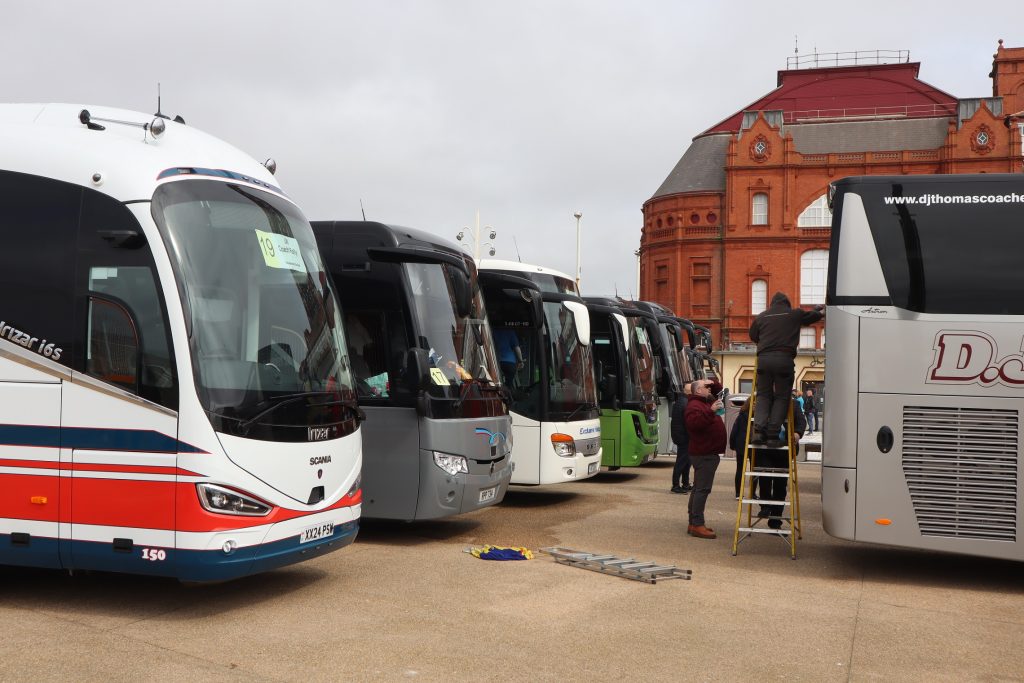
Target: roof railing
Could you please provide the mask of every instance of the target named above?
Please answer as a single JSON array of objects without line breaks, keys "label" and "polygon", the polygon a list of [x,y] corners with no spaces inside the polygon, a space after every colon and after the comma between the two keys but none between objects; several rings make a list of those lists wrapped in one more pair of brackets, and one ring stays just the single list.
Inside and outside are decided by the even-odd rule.
[{"label": "roof railing", "polygon": [[922,118],[952,116],[956,115],[957,109],[957,101],[952,102],[915,105],[899,105],[872,107],[836,108],[809,110],[787,111],[782,115],[785,123],[804,123],[831,120],[907,118]]},{"label": "roof railing", "polygon": [[819,53],[792,56],[787,58],[787,70],[839,67],[852,66],[908,63],[910,58],[910,50],[873,50],[871,51],[863,51]]}]

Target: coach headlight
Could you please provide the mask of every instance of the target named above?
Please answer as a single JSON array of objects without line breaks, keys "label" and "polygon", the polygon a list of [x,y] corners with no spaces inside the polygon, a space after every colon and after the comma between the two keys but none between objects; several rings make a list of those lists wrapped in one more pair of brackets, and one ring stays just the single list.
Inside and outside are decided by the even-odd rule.
[{"label": "coach headlight", "polygon": [[637,438],[642,440],[644,437],[643,430],[641,424],[640,417],[635,413],[631,415],[633,424]]},{"label": "coach headlight", "polygon": [[435,464],[447,473],[453,476],[462,473],[468,473],[468,462],[464,456],[446,454],[438,452],[434,452],[433,457]]},{"label": "coach headlight", "polygon": [[345,496],[350,497],[355,495],[359,490],[361,486],[361,473],[356,476],[355,480]]},{"label": "coach headlight", "polygon": [[215,484],[205,483],[198,483],[196,487],[199,499],[203,508],[210,512],[246,516],[265,516],[269,514],[272,508],[268,505],[252,497],[241,493]]},{"label": "coach headlight", "polygon": [[576,455],[575,441],[572,436],[561,433],[553,433],[550,438],[555,453],[560,457],[571,457]]}]

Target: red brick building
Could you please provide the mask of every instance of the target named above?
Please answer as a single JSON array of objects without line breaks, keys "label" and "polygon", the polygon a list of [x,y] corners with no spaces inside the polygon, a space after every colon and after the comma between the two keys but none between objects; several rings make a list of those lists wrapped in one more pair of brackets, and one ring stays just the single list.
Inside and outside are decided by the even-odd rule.
[{"label": "red brick building", "polygon": [[[962,99],[919,80],[919,65],[902,52],[889,64],[876,53],[815,55],[809,69],[804,58],[793,58],[788,69],[779,72],[776,89],[695,137],[673,170],[644,206],[641,242],[641,298],[666,304],[680,315],[712,328],[716,349],[747,349],[749,324],[776,291],[786,292],[794,303],[807,307],[824,301],[831,216],[824,198],[829,183],[848,175],[1002,172],[1022,172],[1024,115],[1024,48],[1004,48],[1001,40],[992,65],[992,96]],[[825,332],[820,325],[803,333],[801,347],[820,350]]]}]

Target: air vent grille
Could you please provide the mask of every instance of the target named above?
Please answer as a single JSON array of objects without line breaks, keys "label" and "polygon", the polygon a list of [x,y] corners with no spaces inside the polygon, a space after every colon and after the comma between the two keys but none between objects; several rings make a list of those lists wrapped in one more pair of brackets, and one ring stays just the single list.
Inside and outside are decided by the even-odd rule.
[{"label": "air vent grille", "polygon": [[1016,541],[1018,470],[1019,418],[1017,410],[905,406],[903,410],[902,465],[921,533],[930,536],[1009,541]]}]

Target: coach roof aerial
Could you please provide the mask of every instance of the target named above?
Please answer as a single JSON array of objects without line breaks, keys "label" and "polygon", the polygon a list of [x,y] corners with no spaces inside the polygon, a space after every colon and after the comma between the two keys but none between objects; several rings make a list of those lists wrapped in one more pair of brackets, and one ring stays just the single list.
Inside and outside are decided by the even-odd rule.
[{"label": "coach roof aerial", "polygon": [[93,188],[123,201],[150,199],[158,184],[182,175],[210,177],[246,183],[281,193],[270,171],[237,148],[181,122],[149,114],[100,106],[64,104],[0,104],[0,168],[49,177]]}]

